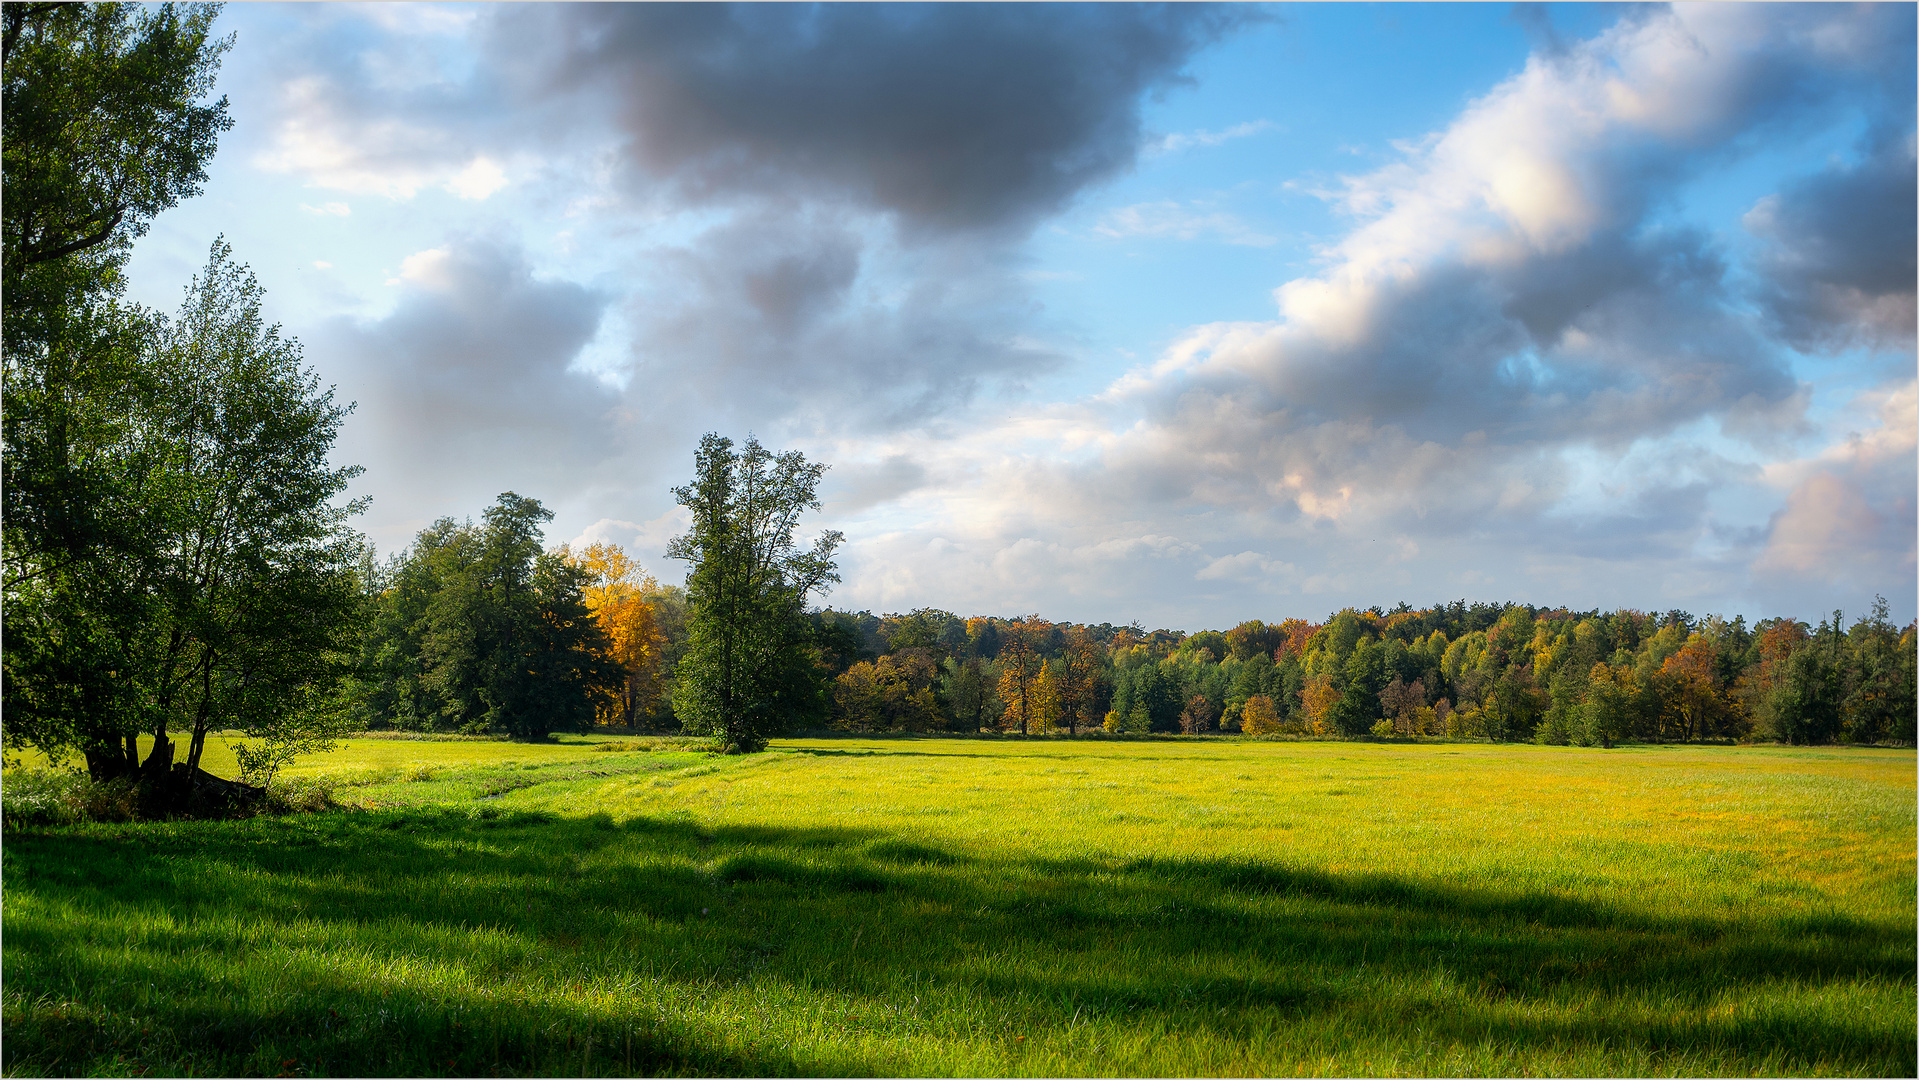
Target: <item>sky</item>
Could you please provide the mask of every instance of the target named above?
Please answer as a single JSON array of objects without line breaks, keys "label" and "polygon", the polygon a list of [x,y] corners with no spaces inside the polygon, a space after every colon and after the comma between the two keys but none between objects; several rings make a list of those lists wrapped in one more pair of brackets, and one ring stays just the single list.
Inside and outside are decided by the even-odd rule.
[{"label": "sky", "polygon": [[387,554],[439,517],[472,518],[510,489],[554,511],[548,541],[620,543],[664,582],[685,575],[663,552],[686,520],[671,494],[709,430],[828,464],[820,511],[801,527],[845,532],[832,607],[888,613],[916,608],[1192,629],[1450,599],[1811,619],[1864,612],[1881,593],[1900,624],[1915,618],[1919,403],[1915,382],[1915,8],[1911,5],[693,6],[258,3],[227,6],[215,28],[234,37],[219,78],[233,117],[201,195],[160,216],[134,250],[131,298],[167,310],[223,235],[319,378],[355,405],[334,457],[366,468],[351,493],[371,499],[357,525]]}]

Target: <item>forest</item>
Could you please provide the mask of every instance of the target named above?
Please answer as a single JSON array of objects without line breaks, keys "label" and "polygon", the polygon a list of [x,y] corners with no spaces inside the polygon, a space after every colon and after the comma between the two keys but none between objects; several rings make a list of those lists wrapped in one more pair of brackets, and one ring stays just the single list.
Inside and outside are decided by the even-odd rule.
[{"label": "forest", "polygon": [[[1756,623],[1684,612],[1588,611],[1460,601],[1430,606],[1340,610],[1317,622],[1297,617],[1197,632],[1046,620],[1042,615],[964,617],[932,608],[880,615],[823,608],[807,612],[799,646],[812,677],[787,717],[788,730],[1059,733],[1232,733],[1290,737],[1443,736],[1595,746],[1634,742],[1912,743],[1914,737],[1916,628],[1892,624],[1884,601],[1850,624],[1836,611],[1814,624],[1785,616]],[[409,549],[365,570],[367,629],[346,692],[356,725],[370,729],[543,734],[549,730],[682,730],[672,705],[677,669],[687,650],[689,606],[685,589],[660,583],[614,543],[544,551],[528,532],[539,504],[509,494],[477,524],[444,520],[423,531]],[[528,627],[534,662],[502,666],[485,660],[483,628],[517,621]],[[512,691],[490,689],[487,680],[510,668],[521,681]],[[526,591],[485,586],[492,579],[528,582]],[[537,716],[511,703],[543,702]]]}]

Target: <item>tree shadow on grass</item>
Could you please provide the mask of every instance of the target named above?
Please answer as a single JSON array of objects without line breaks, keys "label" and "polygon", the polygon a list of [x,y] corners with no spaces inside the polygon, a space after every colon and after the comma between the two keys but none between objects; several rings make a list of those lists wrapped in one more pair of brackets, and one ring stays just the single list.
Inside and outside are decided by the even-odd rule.
[{"label": "tree shadow on grass", "polygon": [[239,822],[119,826],[8,835],[4,1068],[9,1074],[152,1071],[245,1074],[425,1075],[678,1073],[752,1075],[895,1073],[914,1064],[851,1040],[777,1038],[722,1018],[727,994],[765,991],[795,1015],[919,998],[930,1011],[914,1030],[977,1041],[979,1002],[1013,1003],[1032,1030],[1156,1024],[1249,1045],[1260,1025],[1353,1022],[1382,1033],[1418,1029],[1435,1046],[1610,1047],[1734,1071],[1913,1073],[1912,1018],[1709,1009],[1727,996],[1914,986],[1913,928],[1846,918],[1667,917],[1568,896],[1245,860],[995,859],[862,828],[703,827],[685,818],[573,818],[487,809],[332,814]]}]

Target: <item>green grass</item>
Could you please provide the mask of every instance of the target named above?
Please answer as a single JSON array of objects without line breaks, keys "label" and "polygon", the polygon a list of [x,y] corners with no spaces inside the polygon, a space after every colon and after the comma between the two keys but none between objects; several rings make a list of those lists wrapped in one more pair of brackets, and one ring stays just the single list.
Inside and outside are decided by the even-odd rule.
[{"label": "green grass", "polygon": [[4,1062],[7,1073],[518,1074],[1913,1074],[1916,1066],[1914,753],[1861,749],[1625,748],[1186,741],[792,740],[751,758],[562,744],[354,742],[296,772],[337,779],[361,811],[232,822],[93,825],[8,833],[4,847]]}]

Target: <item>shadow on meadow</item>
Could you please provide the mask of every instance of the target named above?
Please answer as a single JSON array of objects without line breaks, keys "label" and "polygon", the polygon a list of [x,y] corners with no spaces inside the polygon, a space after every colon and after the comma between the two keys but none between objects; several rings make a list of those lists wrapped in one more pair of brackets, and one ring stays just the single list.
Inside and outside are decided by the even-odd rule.
[{"label": "shadow on meadow", "polygon": [[1912,928],[1830,920],[1665,919],[1561,896],[1241,861],[986,859],[871,830],[752,827],[706,829],[687,819],[570,818],[486,809],[373,812],[10,834],[6,846],[5,1071],[10,1074],[159,1071],[240,1074],[860,1074],[901,1072],[908,1063],[829,1038],[755,1040],[717,1018],[725,994],[759,987],[790,1008],[883,1036],[909,1021],[914,1034],[980,1041],[982,1003],[1012,1003],[1024,1031],[1152,1023],[1246,1041],[1259,1030],[1337,1015],[1381,1031],[1414,1030],[1437,1045],[1634,1046],[1659,1055],[1709,1054],[1770,1069],[1913,1073],[1910,1019],[1707,1008],[1724,997],[1861,982],[1913,986]]}]

